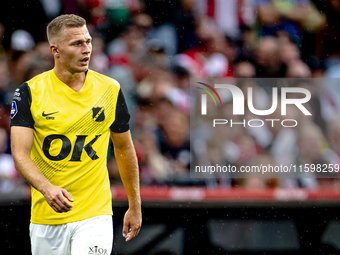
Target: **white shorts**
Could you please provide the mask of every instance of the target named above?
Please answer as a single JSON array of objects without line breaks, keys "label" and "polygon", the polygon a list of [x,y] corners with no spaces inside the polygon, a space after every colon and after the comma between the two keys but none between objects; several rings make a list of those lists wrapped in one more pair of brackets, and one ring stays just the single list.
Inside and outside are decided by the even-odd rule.
[{"label": "white shorts", "polygon": [[112,215],[105,215],[91,218],[76,222],[59,225],[52,225],[30,224],[30,234],[32,251],[32,255],[90,255],[88,254],[97,255],[110,255],[111,253],[113,241],[113,232]]}]

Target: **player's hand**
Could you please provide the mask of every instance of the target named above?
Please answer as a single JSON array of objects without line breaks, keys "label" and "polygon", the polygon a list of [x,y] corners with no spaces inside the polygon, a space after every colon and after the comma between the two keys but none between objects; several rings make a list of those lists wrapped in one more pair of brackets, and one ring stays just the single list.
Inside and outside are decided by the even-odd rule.
[{"label": "player's hand", "polygon": [[126,241],[127,242],[131,240],[135,237],[137,236],[141,227],[142,221],[141,211],[140,207],[137,209],[133,209],[129,208],[125,214],[124,218],[123,227],[123,236],[125,237]]},{"label": "player's hand", "polygon": [[44,193],[43,195],[44,195],[48,203],[52,208],[55,211],[59,213],[66,212],[70,211],[71,210],[73,206],[69,203],[69,201],[73,202],[73,198],[72,197],[67,191],[67,190],[52,185],[52,186],[47,189]]}]

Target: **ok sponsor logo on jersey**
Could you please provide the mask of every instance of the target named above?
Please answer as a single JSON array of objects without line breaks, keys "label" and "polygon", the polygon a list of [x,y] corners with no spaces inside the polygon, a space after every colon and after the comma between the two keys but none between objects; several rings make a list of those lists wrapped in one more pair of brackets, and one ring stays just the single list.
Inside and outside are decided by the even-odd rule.
[{"label": "ok sponsor logo on jersey", "polygon": [[[89,142],[85,145],[85,141],[88,135],[78,135],[74,146],[71,142],[69,138],[64,135],[56,134],[52,135],[46,136],[43,142],[43,152],[45,156],[49,159],[53,161],[60,161],[66,158],[72,153],[71,159],[68,161],[81,161],[81,157],[84,150],[93,161],[99,158],[96,151],[92,147],[93,145],[101,135],[97,135]],[[62,144],[61,149],[58,155],[51,155],[50,151],[51,145],[55,140],[61,140]]]}]

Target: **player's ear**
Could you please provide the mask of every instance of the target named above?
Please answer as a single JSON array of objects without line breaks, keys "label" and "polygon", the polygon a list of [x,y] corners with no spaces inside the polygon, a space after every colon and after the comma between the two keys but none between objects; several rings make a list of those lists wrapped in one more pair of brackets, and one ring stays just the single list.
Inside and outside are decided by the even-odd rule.
[{"label": "player's ear", "polygon": [[59,50],[56,44],[51,44],[50,46],[50,50],[53,55],[58,58],[59,58]]}]

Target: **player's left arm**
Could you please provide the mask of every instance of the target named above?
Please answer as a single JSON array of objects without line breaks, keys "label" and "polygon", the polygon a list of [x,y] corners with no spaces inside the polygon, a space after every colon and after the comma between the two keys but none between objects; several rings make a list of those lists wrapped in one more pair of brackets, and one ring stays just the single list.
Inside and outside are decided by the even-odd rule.
[{"label": "player's left arm", "polygon": [[132,240],[138,233],[142,223],[141,208],[141,203],[139,181],[139,173],[137,159],[135,151],[130,134],[130,130],[121,133],[111,132],[111,136],[114,146],[115,155],[117,162],[120,174],[128,197],[129,204],[129,208],[125,214],[124,218],[123,229],[123,235],[126,239],[126,241]]}]

